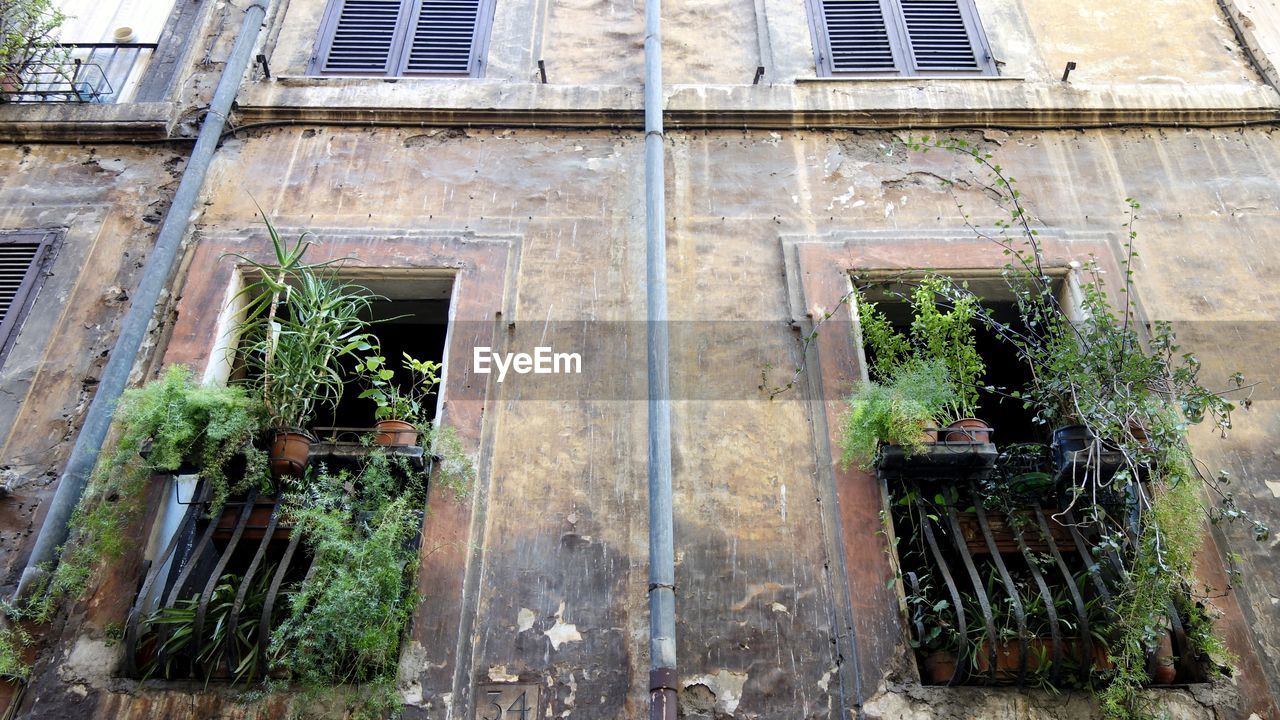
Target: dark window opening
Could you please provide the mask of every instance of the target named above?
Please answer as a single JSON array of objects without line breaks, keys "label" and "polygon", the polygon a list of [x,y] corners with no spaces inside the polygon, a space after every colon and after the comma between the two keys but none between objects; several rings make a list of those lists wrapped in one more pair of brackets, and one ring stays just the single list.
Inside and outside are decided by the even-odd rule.
[{"label": "dark window opening", "polygon": [[[138,678],[250,681],[266,678],[272,670],[268,651],[273,634],[291,613],[290,595],[309,573],[313,562],[312,549],[293,528],[279,489],[254,488],[228,499],[220,511],[211,513],[207,483],[193,475],[174,479],[170,507],[159,515],[160,545],[140,589],[126,629],[126,675]],[[378,338],[378,350],[401,383],[408,383],[409,373],[401,368],[404,352],[422,361],[444,362],[453,274],[408,273],[365,269],[340,276],[343,281],[366,288],[378,298],[369,307],[369,331]],[[369,452],[355,437],[374,425],[374,401],[358,397],[364,386],[355,371],[356,358],[346,361],[347,384],[337,408],[323,410],[311,423],[323,441],[312,447],[309,468],[358,473]],[[430,469],[419,446],[386,447],[395,475]],[[427,402],[422,423],[434,419],[440,386]],[[248,375],[242,357],[232,379],[242,380]],[[240,467],[228,468],[228,477],[244,476],[244,458]],[[321,432],[320,427],[353,428],[358,432]]]},{"label": "dark window opening", "polygon": [[[405,353],[419,360],[443,363],[449,305],[449,300],[390,300],[373,303],[370,331],[377,336],[382,356],[386,358],[389,367],[396,372],[395,382],[402,392],[408,389],[409,373],[402,367]],[[359,398],[362,388],[357,378],[348,386],[336,408],[330,412],[323,412],[315,421],[317,426],[356,427],[373,427],[375,405],[371,400]],[[437,394],[429,398],[427,413],[421,420],[426,422],[434,419],[439,388]],[[354,377],[354,359],[349,359],[345,367],[349,377]]]},{"label": "dark window opening", "polygon": [[[1132,551],[1123,537],[1119,551],[1094,555],[1093,549],[1103,546],[1098,524],[1087,521],[1090,502],[1112,517],[1126,517],[1128,500],[1121,494],[1077,498],[1063,478],[1080,471],[1064,465],[1051,451],[1049,429],[1033,424],[1033,413],[1007,393],[1027,386],[1032,374],[1017,352],[988,325],[974,321],[975,344],[987,367],[982,382],[996,389],[981,392],[978,416],[992,426],[991,444],[941,441],[911,458],[883,447],[874,467],[886,490],[906,613],[906,629],[923,683],[941,685],[1011,685],[1030,687],[1085,688],[1106,681],[1115,670],[1107,654],[1121,643],[1114,622],[1115,597],[1126,588],[1120,554]],[[1169,608],[1167,628],[1154,632],[1158,645],[1150,654],[1152,684],[1202,682],[1208,675],[1208,662],[1196,655],[1186,629],[1191,620],[1185,607]],[[907,333],[913,318],[908,296],[914,285],[912,278],[861,279],[859,289],[898,332]],[[967,276],[966,281],[995,321],[1017,332],[1026,331],[1009,292],[1000,278]],[[1058,280],[1057,297],[1065,299],[1065,282]]]}]

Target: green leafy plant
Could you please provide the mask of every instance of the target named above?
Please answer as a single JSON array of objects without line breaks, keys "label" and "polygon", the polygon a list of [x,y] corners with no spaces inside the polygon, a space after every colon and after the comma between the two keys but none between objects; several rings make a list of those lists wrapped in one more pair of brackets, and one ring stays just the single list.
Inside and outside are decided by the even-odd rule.
[{"label": "green leafy plant", "polygon": [[368,312],[376,296],[361,286],[340,281],[332,270],[336,261],[308,264],[303,259],[312,242],[304,232],[292,245],[282,240],[272,223],[264,218],[274,253],[274,262],[264,263],[239,254],[231,254],[252,268],[253,280],[238,292],[232,302],[245,302],[242,320],[237,328],[243,360],[251,372],[248,382],[262,399],[273,428],[280,430],[304,430],[320,407],[336,408],[344,391],[347,377],[342,362],[372,349],[377,341],[368,331]]},{"label": "green leafy plant", "polygon": [[[1192,451],[1186,437],[1188,426],[1208,421],[1225,437],[1237,406],[1228,396],[1247,389],[1238,373],[1224,392],[1210,389],[1200,381],[1200,362],[1193,354],[1181,352],[1169,323],[1140,324],[1133,303],[1136,226],[1140,204],[1127,198],[1119,282],[1112,297],[1099,261],[1092,257],[1078,268],[1082,303],[1077,314],[1059,299],[1039,238],[1013,178],[984,151],[962,140],[925,138],[906,142],[914,150],[942,149],[972,161],[987,177],[979,183],[997,197],[1007,214],[994,222],[994,230],[979,229],[965,214],[965,221],[977,236],[998,244],[1010,260],[1002,271],[1022,320],[1016,328],[985,312],[978,317],[1003,338],[1032,371],[1031,385],[1013,393],[1043,426],[1076,423],[1087,428],[1090,459],[1112,452],[1123,459],[1114,475],[1101,473],[1099,464],[1075,476],[1068,491],[1094,541],[1092,552],[1115,566],[1113,630],[1117,638],[1110,651],[1117,668],[1100,695],[1107,718],[1150,717],[1151,711],[1139,689],[1147,682],[1146,664],[1173,612],[1179,613],[1198,656],[1216,655],[1222,649],[1208,630],[1208,613],[1194,612],[1187,580],[1194,576],[1192,560],[1203,537],[1203,520],[1250,520],[1257,540],[1267,539],[1270,530],[1246,516],[1225,489],[1226,474],[1210,477]],[[1203,488],[1217,497],[1217,504],[1205,508],[1199,496]],[[1104,497],[1118,498],[1123,508],[1117,513],[1098,500]],[[955,299],[969,294],[954,285],[945,291]]]},{"label": "green leafy plant", "polygon": [[925,428],[936,423],[939,417],[958,401],[954,384],[950,382],[945,366],[940,361],[912,361],[893,369],[886,382],[874,381],[856,386],[849,400],[849,409],[843,414],[840,441],[842,464],[846,467],[853,462],[866,469],[873,462],[878,443],[901,445],[909,455],[923,450]]},{"label": "green leafy plant", "polygon": [[476,468],[471,456],[467,453],[454,427],[443,426],[433,422],[419,426],[419,445],[436,460],[435,465],[437,469],[436,480],[444,487],[450,489],[458,500],[465,498],[470,492],[476,478]]},{"label": "green leafy plant", "polygon": [[16,625],[0,628],[0,678],[11,678],[24,679],[28,677],[31,669],[24,659],[24,648],[32,644],[32,638],[24,629]]},{"label": "green leafy plant", "polygon": [[388,365],[385,357],[378,355],[367,356],[357,364],[356,370],[369,387],[358,396],[362,399],[371,399],[375,404],[375,420],[397,420],[419,425],[428,413],[427,400],[435,393],[440,381],[439,374],[442,364],[432,361],[421,361],[404,352],[402,367],[411,375],[406,386],[396,382],[395,373]]},{"label": "green leafy plant", "polygon": [[[906,335],[895,329],[874,302],[867,301],[860,293],[855,296],[863,340],[870,351],[870,379],[884,382],[892,379],[901,368],[918,363],[938,363],[944,368],[953,392],[940,419],[945,424],[976,415],[979,398],[979,380],[985,371],[985,365],[977,349],[973,324],[980,308],[977,299],[970,295],[947,295],[948,285],[941,277],[929,275],[916,284],[909,296],[913,320]],[[951,300],[945,308],[939,301]]]},{"label": "green leafy plant", "polygon": [[20,91],[24,82],[22,75],[26,65],[37,59],[41,59],[49,66],[58,67],[66,53],[58,48],[57,31],[66,19],[66,15],[59,10],[53,0],[8,0],[0,13],[0,89],[10,92]]},{"label": "green leafy plant", "polygon": [[[239,659],[231,670],[232,683],[237,683],[254,677],[259,670],[260,644],[269,641],[271,633],[261,631],[261,615],[275,569],[269,566],[258,570],[247,590],[243,604],[232,628],[234,604],[244,577],[229,573],[220,577],[209,600],[201,630],[200,650],[195,654],[196,625],[199,597],[192,597],[152,612],[143,622],[144,636],[164,628],[165,632],[155,655],[142,669],[144,679],[156,675],[167,678],[179,677],[192,662],[207,682],[221,669],[225,669],[229,660]],[[235,645],[235,657],[228,657],[231,642]]]},{"label": "green leafy plant", "polygon": [[[101,563],[119,558],[135,540],[124,532],[140,514],[146,480],[156,473],[171,473],[187,466],[202,473],[212,490],[211,507],[216,513],[229,493],[270,482],[265,454],[253,444],[263,425],[263,408],[240,388],[197,384],[189,368],[171,365],[158,380],[124,393],[115,411],[115,438],[111,451],[100,458],[90,482],[70,521],[72,534],[50,579],[41,591],[33,594],[23,612],[40,620],[48,620],[60,598],[81,596],[93,572]],[[234,481],[227,475],[234,463],[239,471]]]},{"label": "green leafy plant", "polygon": [[[421,528],[422,482],[402,464],[399,468],[383,451],[374,449],[360,473],[322,471],[310,482],[307,493],[290,498],[289,515],[314,554],[309,577],[290,598],[290,614],[273,636],[272,646],[279,663],[307,686],[394,681],[401,638],[415,604],[414,580],[418,559],[415,540]],[[409,476],[407,484],[399,478]]]}]

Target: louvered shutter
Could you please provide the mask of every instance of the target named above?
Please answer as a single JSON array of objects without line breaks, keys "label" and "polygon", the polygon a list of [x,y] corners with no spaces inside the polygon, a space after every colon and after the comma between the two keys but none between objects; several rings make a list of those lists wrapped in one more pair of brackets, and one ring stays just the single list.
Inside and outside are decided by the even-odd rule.
[{"label": "louvered shutter", "polygon": [[997,74],[972,0],[810,0],[820,72],[827,75],[860,74]]},{"label": "louvered shutter", "polygon": [[977,71],[981,68],[958,0],[899,0],[915,66],[919,72],[938,71]]},{"label": "louvered shutter", "polygon": [[34,298],[40,278],[40,269],[53,235],[48,233],[12,233],[0,235],[0,363],[10,347],[27,309]]},{"label": "louvered shutter", "polygon": [[394,74],[399,57],[402,38],[402,20],[409,4],[401,0],[335,0],[337,5],[328,21],[331,25],[327,40],[321,49],[319,72],[330,74],[369,75],[383,75]]},{"label": "louvered shutter", "polygon": [[826,31],[829,54],[828,62],[830,71],[835,73],[856,72],[894,72],[897,68],[894,57],[889,28],[879,0],[821,0],[820,4]]},{"label": "louvered shutter", "polygon": [[454,75],[471,75],[473,51],[482,9],[482,0],[422,0],[409,40],[403,74]]}]

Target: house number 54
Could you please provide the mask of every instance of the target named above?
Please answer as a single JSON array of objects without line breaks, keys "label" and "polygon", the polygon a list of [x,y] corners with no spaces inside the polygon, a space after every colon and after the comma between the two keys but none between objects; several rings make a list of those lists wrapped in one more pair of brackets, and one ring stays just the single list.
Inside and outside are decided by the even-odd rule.
[{"label": "house number 54", "polygon": [[534,685],[489,685],[478,688],[476,720],[536,720],[538,707],[538,687]]}]

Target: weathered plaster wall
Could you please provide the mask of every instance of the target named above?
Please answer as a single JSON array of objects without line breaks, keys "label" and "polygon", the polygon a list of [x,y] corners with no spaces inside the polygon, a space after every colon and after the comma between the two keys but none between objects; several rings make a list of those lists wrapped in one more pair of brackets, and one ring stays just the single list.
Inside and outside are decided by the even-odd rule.
[{"label": "weathered plaster wall", "polygon": [[[647,665],[644,363],[641,138],[635,132],[296,128],[254,132],[227,142],[212,170],[200,234],[219,237],[254,230],[254,198],[282,225],[395,237],[407,233],[513,238],[520,249],[508,348],[529,348],[544,337],[586,344],[585,378],[563,384],[530,376],[488,386],[483,406],[484,454],[477,547],[433,571],[475,576],[471,589],[426,599],[475,616],[471,635],[425,638],[407,657],[403,678],[416,715],[467,714],[475,684],[516,680],[539,683],[550,715],[587,718],[643,716]],[[964,228],[939,177],[958,177],[958,195],[978,221],[999,216],[966,165],[945,155],[909,156],[885,132],[674,132],[668,140],[669,255],[674,342],[672,365],[680,666],[687,714],[769,718],[829,717],[859,676],[869,715],[943,717],[981,707],[989,717],[1021,717],[1029,705],[1006,694],[915,692],[898,643],[871,643],[895,635],[895,600],[881,578],[853,588],[857,647],[841,632],[835,610],[844,596],[820,508],[831,465],[826,442],[811,429],[822,408],[794,397],[768,402],[755,390],[766,363],[784,369],[798,360],[781,239],[851,233],[873,239],[841,261],[851,269],[875,261],[876,247]],[[1226,442],[1200,444],[1236,471],[1240,503],[1280,524],[1269,485],[1278,464],[1265,443],[1280,431],[1271,353],[1280,303],[1269,281],[1278,251],[1263,240],[1280,231],[1280,204],[1274,183],[1280,160],[1268,130],[973,133],[1015,177],[1042,224],[1061,233],[1117,233],[1127,196],[1142,200],[1140,293],[1149,316],[1177,321],[1213,379],[1238,369],[1260,381],[1239,433]],[[1280,661],[1272,545],[1255,545],[1228,527],[1231,548],[1244,554],[1245,619],[1234,616],[1235,641],[1246,665],[1235,681],[1246,702],[1198,690],[1184,717],[1206,712],[1200,704],[1216,697],[1221,717],[1266,716],[1267,685]],[[161,699],[147,692],[131,697],[127,681],[89,681],[70,691],[56,678],[88,676],[69,649],[46,658],[30,704],[35,716],[52,716],[74,701],[86,717],[145,717]],[[884,552],[878,523],[843,527],[851,568]],[[869,482],[855,473],[835,473],[836,484]],[[466,649],[454,684],[454,646]],[[838,402],[843,388],[823,388],[824,400]]]},{"label": "weathered plaster wall", "polygon": [[[1067,5],[1049,0],[979,0],[977,6],[1002,77],[979,82],[1000,84],[1012,80],[1033,83],[1050,95],[1069,97],[1073,88],[1058,81],[1067,60],[1079,63],[1071,79],[1077,87],[1176,84],[1189,99],[1213,86],[1258,86],[1263,80],[1252,68],[1222,10],[1214,0],[1166,0],[1133,8]],[[574,0],[567,2],[514,1],[497,3],[484,79],[404,78],[393,82],[405,93],[421,92],[498,100],[511,90],[511,84],[536,83],[536,61],[545,60],[550,85],[607,88],[614,86],[638,87],[643,84],[643,3],[626,0]],[[816,78],[814,45],[804,3],[785,0],[688,0],[663,3],[664,82],[668,85],[750,86],[757,65],[765,66],[764,84],[786,84]],[[273,72],[288,79],[307,74],[327,0],[290,0],[283,10],[278,38],[267,42]],[[330,77],[310,84],[359,88],[366,104],[379,104],[386,79],[337,80]],[[860,88],[883,84],[887,79],[843,79],[804,90],[815,97],[802,105],[816,104],[834,88]],[[743,90],[734,104],[749,107],[757,96]]]},{"label": "weathered plaster wall", "polygon": [[11,590],[42,514],[41,503],[48,498],[84,412],[132,289],[184,163],[183,157],[169,152],[122,146],[0,146],[0,209],[0,229],[63,229],[65,234],[56,259],[0,372],[0,473],[9,496],[0,499],[0,583]]}]

